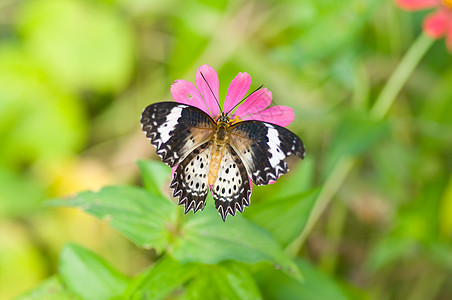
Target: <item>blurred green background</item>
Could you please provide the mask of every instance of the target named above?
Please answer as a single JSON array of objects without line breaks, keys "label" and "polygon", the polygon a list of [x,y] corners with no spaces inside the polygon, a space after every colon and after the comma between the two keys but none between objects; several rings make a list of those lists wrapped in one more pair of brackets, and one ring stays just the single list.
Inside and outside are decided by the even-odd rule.
[{"label": "blurred green background", "polygon": [[[318,220],[297,255],[310,261],[316,269],[350,291],[368,299],[449,299],[452,294],[452,83],[452,60],[443,41],[436,42],[415,70],[383,121],[369,122],[368,111],[403,55],[420,33],[425,12],[410,13],[399,10],[392,1],[363,0],[323,1],[274,0],[258,1],[74,0],[2,0],[0,4],[0,299],[10,299],[27,291],[56,272],[59,252],[66,242],[76,242],[100,254],[125,274],[132,276],[152,262],[152,255],[129,242],[103,222],[77,210],[42,206],[44,199],[66,196],[85,190],[96,190],[105,185],[140,183],[136,160],[156,157],[153,148],[141,132],[139,120],[142,109],[150,103],[171,99],[170,86],[176,78],[193,81],[197,67],[208,63],[220,73],[220,98],[225,96],[228,84],[238,72],[248,72],[253,80],[252,89],[264,84],[273,94],[274,104],[291,106],[297,116],[289,128],[301,136],[307,147],[307,158],[303,163],[312,186],[322,188],[340,159],[353,157],[354,163]],[[253,201],[259,202],[259,188],[254,188]],[[278,184],[261,190],[278,189]]]}]

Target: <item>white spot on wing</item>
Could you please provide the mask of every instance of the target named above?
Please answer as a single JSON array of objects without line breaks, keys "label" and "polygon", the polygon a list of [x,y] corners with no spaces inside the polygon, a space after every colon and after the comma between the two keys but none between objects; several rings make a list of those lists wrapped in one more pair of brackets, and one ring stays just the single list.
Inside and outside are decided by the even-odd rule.
[{"label": "white spot on wing", "polygon": [[182,111],[183,106],[177,106],[179,107],[174,107],[167,116],[165,121],[157,130],[160,134],[160,138],[162,143],[167,143],[170,138],[170,132],[172,132],[177,124],[178,119],[181,117]]},{"label": "white spot on wing", "polygon": [[280,147],[281,141],[280,141],[278,132],[274,127],[269,124],[264,124],[267,126],[268,130],[267,135],[268,141],[267,143],[269,147],[269,154],[270,152],[271,156],[269,159],[270,165],[274,168],[280,164],[281,160],[284,160],[286,156],[285,155],[280,149]]}]

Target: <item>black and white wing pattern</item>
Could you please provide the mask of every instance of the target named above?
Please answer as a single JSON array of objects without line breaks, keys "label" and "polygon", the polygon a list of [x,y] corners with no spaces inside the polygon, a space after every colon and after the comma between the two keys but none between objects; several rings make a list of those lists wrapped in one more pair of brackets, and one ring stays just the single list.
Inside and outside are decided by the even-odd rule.
[{"label": "black and white wing pattern", "polygon": [[143,112],[141,121],[143,130],[152,143],[155,147],[157,153],[163,161],[171,167],[176,166],[186,158],[189,153],[208,140],[215,129],[215,123],[213,119],[201,110],[195,107],[174,102],[160,102],[147,106]]},{"label": "black and white wing pattern", "polygon": [[257,185],[265,185],[277,180],[283,174],[288,173],[288,168],[285,159],[291,155],[295,155],[303,159],[305,154],[304,146],[300,138],[290,131],[278,125],[257,121],[244,121],[231,126],[230,131],[231,140],[231,145],[242,160],[253,182]]},{"label": "black and white wing pattern", "polygon": [[[210,189],[215,200],[215,204],[224,222],[228,214],[234,216],[237,210],[242,213],[245,206],[249,206],[252,187],[251,181],[258,185],[265,185],[277,180],[282,175],[289,171],[285,159],[289,156],[294,155],[304,159],[305,150],[301,139],[290,131],[277,125],[259,121],[243,121],[230,126],[226,126],[226,134],[220,134],[220,127],[211,117],[198,108],[184,104],[173,102],[160,102],[148,106],[143,112],[141,121],[143,129],[155,148],[162,161],[172,167],[176,166],[170,187],[174,190],[172,195],[179,198],[179,204],[184,205],[186,214],[190,209],[196,212],[205,208],[207,195]],[[221,161],[212,160],[213,148],[222,145]],[[213,185],[209,187],[209,173],[211,161],[213,165],[211,181]]]},{"label": "black and white wing pattern", "polygon": [[235,215],[236,210],[243,212],[244,206],[249,206],[252,186],[248,176],[247,171],[242,161],[233,148],[229,145],[227,145],[222,157],[217,178],[214,184],[211,188],[212,194],[215,201],[215,204],[224,222],[228,214]]},{"label": "black and white wing pattern", "polygon": [[170,186],[173,190],[173,196],[179,198],[179,205],[185,205],[185,214],[190,210],[197,211],[204,208],[206,201],[205,201],[209,190],[208,181],[209,166],[211,155],[212,145],[211,147],[212,141],[208,141],[194,150],[179,164],[174,173]]}]

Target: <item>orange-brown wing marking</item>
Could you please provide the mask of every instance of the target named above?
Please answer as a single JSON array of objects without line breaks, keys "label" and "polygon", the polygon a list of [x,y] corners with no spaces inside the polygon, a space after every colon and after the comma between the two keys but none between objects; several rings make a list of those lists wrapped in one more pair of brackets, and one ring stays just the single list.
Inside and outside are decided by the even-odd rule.
[{"label": "orange-brown wing marking", "polygon": [[235,150],[244,163],[246,170],[250,175],[254,165],[253,162],[252,145],[255,141],[247,137],[246,133],[237,130],[234,132],[230,132],[231,143],[231,147]]}]

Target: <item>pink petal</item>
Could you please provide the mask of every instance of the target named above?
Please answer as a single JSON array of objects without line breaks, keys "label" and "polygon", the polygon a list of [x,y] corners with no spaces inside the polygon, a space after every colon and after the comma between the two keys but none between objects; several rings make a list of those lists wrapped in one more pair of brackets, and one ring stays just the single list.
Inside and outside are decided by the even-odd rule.
[{"label": "pink petal", "polygon": [[409,10],[419,10],[434,7],[439,5],[439,0],[396,0],[397,5],[404,9]]},{"label": "pink petal", "polygon": [[211,193],[212,197],[214,197],[214,194],[212,189],[212,185],[209,185],[209,189]]},{"label": "pink petal", "polygon": [[201,65],[198,69],[195,77],[196,85],[205,101],[205,104],[208,108],[208,114],[213,117],[218,116],[219,114],[219,107],[217,101],[219,93],[219,82],[217,73],[211,66],[207,65]]},{"label": "pink petal", "polygon": [[174,166],[171,170],[171,179],[173,179],[174,175],[175,172],[178,166],[177,164],[176,166]]},{"label": "pink petal", "polygon": [[171,87],[171,93],[175,102],[191,105],[199,108],[207,113],[209,113],[206,105],[204,100],[203,100],[195,86],[190,82],[183,80],[176,80],[174,84]]},{"label": "pink petal", "polygon": [[289,107],[285,106],[275,106],[264,110],[258,113],[247,116],[241,119],[246,120],[255,120],[267,122],[281,126],[285,127],[291,123],[295,118],[293,110]]},{"label": "pink petal", "polygon": [[232,81],[228,89],[224,104],[224,109],[223,107],[224,112],[228,112],[243,99],[248,91],[251,84],[251,78],[249,74],[245,72],[244,73],[240,72]]},{"label": "pink petal", "polygon": [[448,24],[448,13],[444,10],[440,10],[436,12],[429,15],[425,20],[423,26],[424,30],[426,34],[433,38],[438,38],[444,35],[445,32]]},{"label": "pink petal", "polygon": [[265,88],[257,91],[251,94],[237,109],[234,113],[234,115],[246,117],[247,115],[257,113],[264,110],[271,104],[272,98],[272,93]]}]

